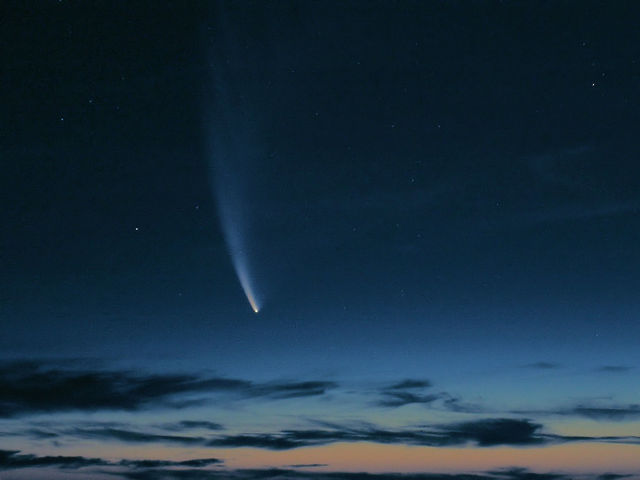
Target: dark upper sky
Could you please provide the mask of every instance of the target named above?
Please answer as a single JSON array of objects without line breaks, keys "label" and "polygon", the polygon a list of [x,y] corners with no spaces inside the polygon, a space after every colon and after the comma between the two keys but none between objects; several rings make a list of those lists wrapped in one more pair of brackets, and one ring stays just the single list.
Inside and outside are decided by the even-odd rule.
[{"label": "dark upper sky", "polygon": [[[342,349],[393,349],[419,336],[458,342],[472,351],[486,342],[539,340],[552,357],[560,347],[604,335],[610,345],[624,345],[636,326],[640,236],[637,143],[640,50],[633,3],[563,2],[275,2],[208,3],[188,2],[61,2],[13,5],[4,11],[2,85],[2,317],[8,326],[0,338],[2,349],[10,355],[138,355],[141,347],[133,338],[145,336],[143,354],[198,351],[231,337],[241,358],[248,351],[276,351],[286,344],[319,351],[331,344],[337,328],[345,335]],[[241,237],[250,275],[264,299],[263,312],[253,317],[237,280],[219,221],[225,207]]]},{"label": "dark upper sky", "polygon": [[[531,472],[638,473],[640,303],[640,162],[640,45],[637,2],[305,1],[292,2],[45,1],[1,3],[0,18],[0,460],[3,479],[55,478],[53,470],[78,469],[76,478],[206,478],[229,478],[231,469],[279,467],[281,478],[326,478],[306,470],[476,472],[480,480],[539,478]],[[241,469],[232,478],[262,478],[275,473]]]}]

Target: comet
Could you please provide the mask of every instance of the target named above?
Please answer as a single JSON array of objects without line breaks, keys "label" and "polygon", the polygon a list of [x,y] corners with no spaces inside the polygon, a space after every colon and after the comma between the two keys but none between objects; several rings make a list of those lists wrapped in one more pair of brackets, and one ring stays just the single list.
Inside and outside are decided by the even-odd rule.
[{"label": "comet", "polygon": [[259,312],[259,308],[251,287],[248,280],[245,276],[240,273],[238,273],[239,280],[242,287],[249,303],[255,314]]},{"label": "comet", "polygon": [[[251,273],[251,252],[248,247],[248,241],[251,237],[249,225],[250,212],[246,207],[246,200],[239,194],[242,190],[238,185],[238,175],[223,174],[228,169],[216,161],[217,166],[215,174],[215,187],[219,217],[226,245],[237,277],[241,287],[253,311],[259,313],[261,306],[261,301],[256,289],[256,283]],[[227,151],[223,157],[227,159],[231,152]]]},{"label": "comet", "polygon": [[238,38],[225,20],[226,14],[221,7],[216,16],[220,19],[216,35],[209,54],[211,88],[204,112],[207,133],[206,138],[212,184],[224,238],[239,283],[253,312],[258,313],[262,306],[262,297],[258,290],[255,275],[255,265],[257,254],[250,247],[255,244],[255,239],[256,201],[254,197],[257,179],[255,173],[256,167],[264,158],[264,149],[259,126],[255,118],[255,108],[242,87],[245,81],[242,67],[243,49]]},{"label": "comet", "polygon": [[[222,228],[229,253],[240,285],[254,313],[260,312],[260,304],[253,280],[250,275],[248,251],[245,244],[246,238],[238,223],[243,217],[234,216],[233,210],[228,202],[229,198],[221,198],[222,194],[218,193],[218,206],[220,217],[222,220]],[[220,187],[217,192],[225,192]]]},{"label": "comet", "polygon": [[239,282],[250,305],[255,314],[261,310],[255,293],[251,279],[249,276],[244,256],[240,253],[236,253],[235,256],[232,252],[231,257]]},{"label": "comet", "polygon": [[260,144],[253,134],[254,130],[251,125],[247,125],[246,117],[238,112],[247,111],[247,106],[228,105],[227,98],[230,94],[225,87],[225,83],[219,79],[217,83],[218,102],[209,122],[209,158],[211,178],[222,231],[225,241],[237,278],[253,312],[258,313],[261,308],[261,296],[258,291],[254,272],[255,268],[256,254],[250,247],[255,244],[255,233],[252,229],[255,225],[255,199],[251,196],[256,184],[252,173],[261,156]]}]

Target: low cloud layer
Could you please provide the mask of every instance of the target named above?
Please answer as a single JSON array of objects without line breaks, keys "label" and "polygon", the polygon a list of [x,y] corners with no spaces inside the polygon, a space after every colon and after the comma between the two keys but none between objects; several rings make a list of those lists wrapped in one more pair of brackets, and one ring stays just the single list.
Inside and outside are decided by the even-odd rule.
[{"label": "low cloud layer", "polygon": [[[289,381],[255,382],[246,379],[219,377],[196,374],[143,374],[127,370],[75,368],[72,362],[60,363],[27,362],[0,362],[0,421],[8,422],[0,436],[62,445],[89,441],[128,444],[152,444],[169,447],[250,448],[278,451],[307,447],[317,447],[341,442],[348,443],[365,442],[389,445],[484,448],[497,446],[530,447],[576,442],[640,444],[640,436],[564,436],[551,433],[554,427],[538,420],[556,416],[579,417],[612,422],[640,419],[640,404],[577,404],[554,408],[489,415],[490,409],[471,405],[445,391],[435,391],[432,382],[423,378],[402,379],[363,390],[348,389],[335,382],[301,379]],[[202,411],[180,418],[173,416],[164,422],[156,417],[147,424],[139,423],[106,422],[96,418],[66,422],[28,418],[33,414],[72,412],[91,413],[103,410],[140,411],[163,407],[176,409],[208,401],[224,407],[239,401],[285,401],[291,399],[324,397],[330,390],[356,398],[365,406],[392,409],[414,404],[423,405],[433,410],[446,411],[447,418],[459,420],[435,424],[428,415],[424,421],[393,428],[381,424],[336,422],[330,417],[321,421],[307,417],[308,424],[291,423],[283,416],[262,425],[256,430],[235,424],[232,417],[225,417],[227,425],[216,422],[218,415],[207,418]],[[115,465],[100,459],[69,456],[49,456],[39,457],[6,449],[0,458],[1,468],[25,468],[39,465],[72,468]],[[148,471],[180,467],[183,476],[187,470],[220,463],[215,458],[178,463],[155,460],[129,460],[119,463],[118,467],[134,469],[126,475],[147,475]],[[297,472],[316,465],[312,463],[288,468]],[[556,366],[535,364],[531,368],[548,369]],[[373,399],[364,398],[364,393],[373,394]],[[249,407],[263,406],[250,402]]]},{"label": "low cloud layer", "polygon": [[163,435],[107,427],[101,428],[70,429],[60,432],[61,436],[88,439],[97,439],[130,443],[152,443],[175,444],[186,446],[204,446],[216,448],[257,448],[277,451],[308,447],[321,446],[339,442],[368,442],[372,443],[438,447],[463,446],[489,447],[498,446],[534,446],[572,442],[638,443],[638,437],[611,437],[565,436],[544,433],[542,425],[526,419],[490,418],[471,421],[393,430],[371,425],[350,426],[318,423],[325,428],[290,430],[286,430],[270,433],[248,433],[228,435],[201,436]]},{"label": "low cloud layer", "polygon": [[[125,459],[118,461],[108,461],[104,459],[75,456],[40,456],[7,450],[0,450],[0,471],[24,469],[55,470],[61,472],[74,470],[74,478],[85,479],[92,478],[95,474],[110,475],[116,480],[251,480],[265,479],[290,480],[570,480],[571,476],[559,473],[536,473],[523,468],[512,468],[473,474],[463,474],[416,473],[412,474],[392,473],[365,473],[310,471],[305,469],[328,467],[324,464],[311,464],[289,465],[283,468],[231,470],[221,468],[223,461],[216,458],[205,458],[180,461],[142,459]],[[616,480],[627,475],[616,473],[595,475],[580,475],[586,480]]]},{"label": "low cloud layer", "polygon": [[[93,467],[125,467],[131,470],[149,469],[154,468],[179,467],[200,468],[223,464],[222,460],[215,458],[196,459],[181,461],[159,460],[132,460],[124,459],[118,462],[114,462],[99,458],[92,458],[80,456],[39,456],[32,454],[25,454],[15,450],[0,450],[0,470],[9,470],[31,468],[53,468],[66,470]],[[128,471],[122,474],[126,477],[132,471]],[[120,475],[120,471],[111,472]]]},{"label": "low cloud layer", "polygon": [[226,394],[245,399],[262,398],[274,400],[318,396],[338,386],[333,382],[310,381],[276,382],[258,384],[248,380],[219,377],[209,377],[192,374],[153,374],[145,375],[122,370],[95,370],[63,368],[33,361],[25,362],[6,362],[0,364],[0,418],[8,418],[26,414],[79,410],[86,411],[109,410],[137,410],[142,408],[161,407],[179,408],[191,404],[184,399],[196,395]]},{"label": "low cloud layer", "polygon": [[496,446],[532,446],[580,441],[599,441],[613,443],[637,443],[636,437],[590,437],[562,436],[544,433],[542,425],[527,419],[489,418],[479,420],[401,429],[387,429],[371,424],[362,424],[355,426],[316,422],[320,428],[288,430],[260,433],[220,434],[178,435],[166,435],[154,431],[132,430],[117,426],[103,425],[49,428],[45,430],[31,429],[21,434],[38,439],[71,439],[94,440],[135,444],[156,443],[165,445],[202,446],[217,448],[257,448],[271,450],[287,450],[304,447],[321,446],[339,442],[368,442],[372,443],[438,447],[461,446],[491,447]]},{"label": "low cloud layer", "polygon": [[90,458],[79,456],[38,456],[31,454],[22,454],[18,451],[12,450],[0,450],[0,469],[4,470],[37,467],[60,467],[73,469],[90,466],[101,466],[110,464],[106,461],[98,458]]}]

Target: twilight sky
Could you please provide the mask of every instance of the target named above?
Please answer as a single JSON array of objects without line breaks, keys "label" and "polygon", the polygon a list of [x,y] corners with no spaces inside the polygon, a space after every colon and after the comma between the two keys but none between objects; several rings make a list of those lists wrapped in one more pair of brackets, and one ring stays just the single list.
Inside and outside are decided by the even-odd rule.
[{"label": "twilight sky", "polygon": [[484,480],[640,479],[640,185],[640,112],[640,7],[632,2],[347,1],[89,2],[42,0],[3,4],[0,38],[4,51],[0,73],[0,224],[0,479],[73,479]]}]

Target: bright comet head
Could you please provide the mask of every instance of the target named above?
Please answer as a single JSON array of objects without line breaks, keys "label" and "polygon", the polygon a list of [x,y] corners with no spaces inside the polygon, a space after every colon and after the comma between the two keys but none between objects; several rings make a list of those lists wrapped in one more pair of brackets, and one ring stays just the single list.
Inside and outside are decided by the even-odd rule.
[{"label": "bright comet head", "polygon": [[255,298],[251,292],[251,289],[247,288],[244,284],[242,287],[246,296],[247,296],[247,300],[249,300],[249,304],[255,313],[258,313],[260,310],[259,306],[258,308],[258,303]]},{"label": "bright comet head", "polygon": [[256,297],[249,277],[244,262],[240,262],[239,259],[243,257],[239,256],[235,256],[233,258],[236,269],[240,283],[247,299],[252,309],[256,313],[258,313],[260,308]]},{"label": "bright comet head", "polygon": [[260,311],[260,307],[258,307],[258,303],[252,293],[250,289],[246,288],[245,289],[243,285],[244,291],[244,292],[247,296],[247,300],[249,300],[249,304],[255,313],[257,313]]}]

